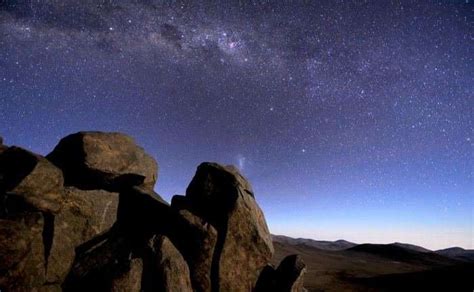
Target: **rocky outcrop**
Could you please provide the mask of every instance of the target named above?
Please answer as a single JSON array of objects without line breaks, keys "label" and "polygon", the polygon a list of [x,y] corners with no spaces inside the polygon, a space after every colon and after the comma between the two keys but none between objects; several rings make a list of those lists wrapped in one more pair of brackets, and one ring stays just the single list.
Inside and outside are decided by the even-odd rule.
[{"label": "rocky outcrop", "polygon": [[273,253],[271,237],[262,212],[256,201],[250,184],[235,167],[203,162],[199,167],[184,196],[174,196],[170,205],[152,190],[157,178],[158,164],[128,136],[119,133],[81,132],[65,137],[46,158],[17,147],[7,147],[0,143],[0,290],[5,291],[223,291],[272,291],[265,288],[275,291],[302,291],[304,265],[299,258],[287,257],[276,270],[268,265]]}]

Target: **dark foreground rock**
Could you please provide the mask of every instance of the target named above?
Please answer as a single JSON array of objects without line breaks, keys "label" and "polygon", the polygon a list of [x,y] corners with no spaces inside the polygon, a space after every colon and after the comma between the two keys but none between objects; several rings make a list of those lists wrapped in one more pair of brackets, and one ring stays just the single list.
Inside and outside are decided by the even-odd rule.
[{"label": "dark foreground rock", "polygon": [[276,270],[270,265],[268,265],[263,269],[255,288],[256,292],[272,291],[281,292],[287,291],[296,292],[303,292],[307,290],[303,287],[304,275],[306,271],[306,267],[300,256],[296,255],[290,255],[283,259]]},{"label": "dark foreground rock", "polygon": [[302,291],[302,277],[305,265],[296,257],[286,258],[276,270],[268,265],[273,254],[271,237],[262,212],[256,201],[250,184],[235,167],[210,163],[200,164],[184,196],[174,196],[171,206],[152,190],[159,170],[156,162],[128,136],[118,133],[80,132],[64,138],[47,158],[17,147],[6,147],[0,142],[0,291],[247,291],[269,291],[262,288],[277,289],[273,291]]}]

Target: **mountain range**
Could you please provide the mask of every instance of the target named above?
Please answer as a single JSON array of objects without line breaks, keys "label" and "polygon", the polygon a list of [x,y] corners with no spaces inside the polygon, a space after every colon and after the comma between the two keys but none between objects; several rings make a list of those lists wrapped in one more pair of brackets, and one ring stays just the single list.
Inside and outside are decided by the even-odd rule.
[{"label": "mountain range", "polygon": [[473,250],[467,250],[457,247],[433,251],[420,246],[403,243],[379,244],[359,244],[343,240],[327,241],[289,237],[280,235],[272,235],[275,251],[273,261],[276,263],[289,254],[300,254],[307,266],[305,277],[305,287],[310,291],[419,291],[471,291],[474,287],[474,263]]}]

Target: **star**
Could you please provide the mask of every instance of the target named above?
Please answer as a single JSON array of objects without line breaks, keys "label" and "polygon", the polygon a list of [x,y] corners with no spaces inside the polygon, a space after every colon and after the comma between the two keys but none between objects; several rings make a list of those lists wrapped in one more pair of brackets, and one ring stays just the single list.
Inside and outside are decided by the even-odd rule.
[{"label": "star", "polygon": [[[406,234],[412,232],[406,228],[415,220],[420,228],[444,234],[442,224],[429,221],[447,207],[442,222],[459,230],[451,239],[457,245],[472,248],[467,225],[471,217],[469,208],[457,207],[472,204],[472,157],[471,70],[470,5],[434,1],[436,5],[419,2],[403,8],[396,2],[386,4],[368,3],[355,9],[328,4],[323,1],[273,1],[253,1],[251,5],[228,3],[216,6],[205,2],[185,6],[154,1],[124,0],[98,6],[79,3],[51,1],[48,6],[5,4],[6,9],[0,9],[2,43],[0,53],[0,134],[8,142],[45,155],[53,149],[59,137],[82,130],[118,131],[128,133],[148,152],[155,157],[162,170],[156,190],[168,200],[176,193],[184,193],[190,176],[199,162],[212,161],[234,165],[247,174],[263,207],[274,211],[269,222],[271,229],[314,230],[329,233],[317,223],[337,216],[340,223],[330,234],[364,234],[370,227],[358,223],[356,214],[364,214],[366,220],[383,221]],[[430,247],[443,247],[443,240],[433,235],[418,240]],[[288,203],[299,207],[298,217],[290,218],[282,206]],[[379,236],[376,241],[410,241],[410,238],[386,238]],[[456,198],[443,201],[442,196]],[[355,228],[349,232],[343,226]]]}]

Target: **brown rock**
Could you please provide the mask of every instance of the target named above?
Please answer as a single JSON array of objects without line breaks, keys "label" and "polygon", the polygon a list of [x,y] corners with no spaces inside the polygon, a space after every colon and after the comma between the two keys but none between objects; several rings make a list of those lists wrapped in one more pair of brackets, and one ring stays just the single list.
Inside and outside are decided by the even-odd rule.
[{"label": "brown rock", "polygon": [[55,213],[59,211],[63,198],[63,177],[62,172],[46,159],[38,155],[18,147],[10,147],[0,155],[0,192],[6,193],[11,196],[17,196],[36,209],[42,211]]},{"label": "brown rock", "polygon": [[42,234],[44,221],[41,213],[36,212],[17,214],[0,219],[0,290],[5,291],[30,291],[42,286],[45,280],[45,263]]},{"label": "brown rock", "polygon": [[155,237],[154,237],[151,243],[156,259],[156,274],[154,275],[159,283],[158,291],[181,291],[185,292],[189,291],[193,291],[191,284],[189,268],[183,257],[170,240],[165,236],[160,235]]},{"label": "brown rock", "polygon": [[[116,278],[112,280],[111,288],[110,291],[115,292],[138,292],[142,291],[141,287],[143,268],[143,263],[142,259],[138,258],[130,259],[130,264],[129,270],[121,274]],[[183,291],[181,290],[167,290],[170,291]]]},{"label": "brown rock", "polygon": [[134,140],[125,134],[117,133],[93,132],[80,132],[68,136],[62,139],[53,151],[47,157],[64,172],[66,184],[88,189],[105,189],[114,191],[119,189],[123,186],[142,185],[152,190],[157,178],[158,167],[154,159],[146,153],[142,148],[135,144]]},{"label": "brown rock", "polygon": [[61,283],[66,276],[73,262],[75,254],[75,248],[110,228],[116,222],[119,197],[119,193],[113,193],[102,190],[94,190],[88,191],[77,189],[73,187],[67,187],[65,193],[66,198],[61,212],[54,218],[54,236],[52,242],[51,252],[48,259],[47,272],[47,279],[49,283]]},{"label": "brown rock", "polygon": [[218,232],[218,237],[214,253],[211,271],[211,278],[213,290],[230,291],[248,291],[254,288],[261,271],[271,259],[273,252],[271,237],[262,212],[255,200],[250,184],[234,167],[225,167],[215,163],[204,163],[199,166],[195,175],[186,192],[186,196],[190,201],[194,212],[212,224]]}]

